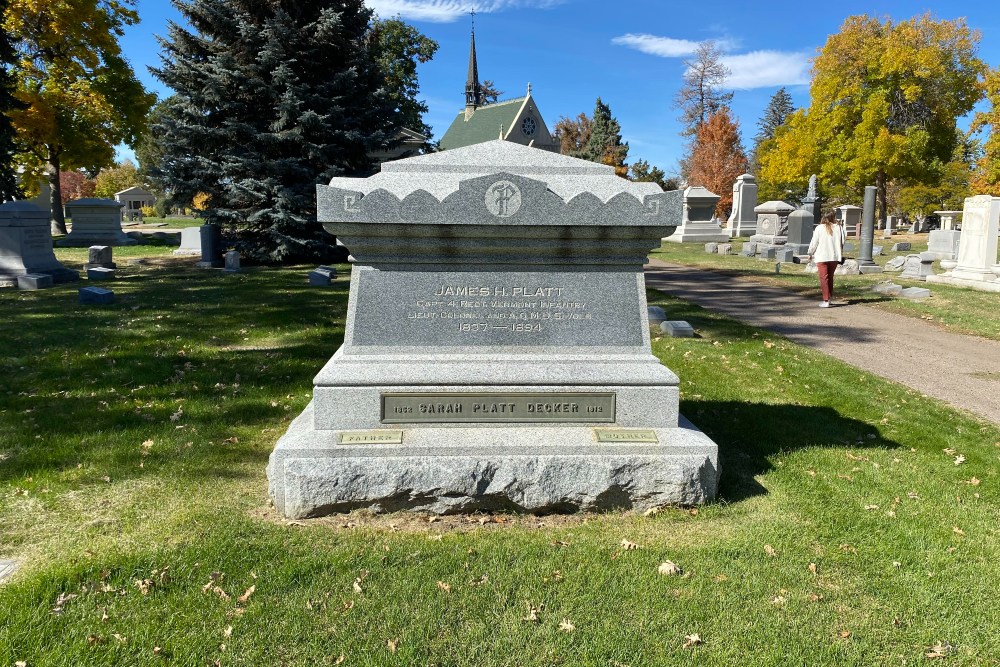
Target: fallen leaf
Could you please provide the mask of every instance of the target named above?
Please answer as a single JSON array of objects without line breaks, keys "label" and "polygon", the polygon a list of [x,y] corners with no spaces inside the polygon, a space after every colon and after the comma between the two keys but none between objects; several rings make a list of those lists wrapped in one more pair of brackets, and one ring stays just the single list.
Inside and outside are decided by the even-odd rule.
[{"label": "fallen leaf", "polygon": [[762,341],[765,348],[770,349],[774,347],[774,343],[769,340]]},{"label": "fallen leaf", "polygon": [[658,570],[659,574],[668,576],[679,575],[683,573],[683,569],[671,561],[665,561],[659,565]]},{"label": "fallen leaf", "polygon": [[624,538],[621,542],[622,549],[626,550],[634,550],[639,549],[639,545]]},{"label": "fallen leaf", "polygon": [[175,422],[179,420],[183,414],[183,409],[178,407],[178,410],[170,415],[170,421]]},{"label": "fallen leaf", "polygon": [[125,637],[119,634],[115,633],[113,636],[118,642],[123,644],[127,643],[127,637]]},{"label": "fallen leaf", "polygon": [[953,533],[958,534],[956,535],[964,536],[965,534],[963,530],[959,527],[954,525],[953,529]]},{"label": "fallen leaf", "polygon": [[691,647],[703,644],[703,642],[698,633],[693,633],[695,634],[685,635],[685,641],[682,647],[685,648],[691,648]]},{"label": "fallen leaf", "polygon": [[154,655],[158,655],[162,652],[162,648],[156,645],[153,649],[153,653]]},{"label": "fallen leaf", "polygon": [[975,477],[973,477],[965,483],[973,486],[977,486],[981,483],[979,479]]},{"label": "fallen leaf", "polygon": [[644,517],[650,517],[654,516],[662,511],[660,507],[653,507],[646,510],[643,514]]},{"label": "fallen leaf", "polygon": [[950,456],[954,455],[957,451],[951,448],[944,448],[942,451],[946,454]]},{"label": "fallen leaf", "polygon": [[770,557],[776,557],[777,553],[775,549],[770,545],[766,544],[763,549],[766,555]]},{"label": "fallen leaf", "polygon": [[104,638],[101,636],[92,634],[87,637],[87,642],[88,646],[93,646],[100,643],[104,643]]},{"label": "fallen leaf", "polygon": [[720,583],[728,580],[727,576],[723,574],[718,574],[713,578],[716,582]]},{"label": "fallen leaf", "polygon": [[447,593],[451,593],[451,585],[443,581],[438,580],[437,583],[437,587]]},{"label": "fallen leaf", "polygon": [[528,613],[522,620],[535,623],[539,622],[538,614],[540,610],[529,603],[528,604]]},{"label": "fallen leaf", "polygon": [[927,648],[927,652],[925,652],[925,657],[929,659],[935,659],[947,657],[947,655],[951,652],[952,647],[949,643],[938,641],[932,646]]},{"label": "fallen leaf", "polygon": [[226,443],[231,444],[235,444],[239,442],[239,441],[237,437],[229,437],[231,438],[224,439],[223,442]]},{"label": "fallen leaf", "polygon": [[488,577],[485,573],[478,578],[479,579],[471,580],[469,583],[470,586],[478,586],[484,584],[488,581]]},{"label": "fallen leaf", "polygon": [[398,638],[394,640],[388,640],[387,643],[388,650],[392,653],[396,653],[398,646],[400,640]]},{"label": "fallen leaf", "polygon": [[867,511],[871,511],[880,509],[878,505],[865,505],[864,508]]},{"label": "fallen leaf", "polygon": [[771,603],[777,606],[781,606],[787,601],[785,597],[781,595],[779,595],[772,598]]},{"label": "fallen leaf", "polygon": [[838,632],[838,636],[845,639],[850,638],[852,634],[851,631],[845,629]]},{"label": "fallen leaf", "polygon": [[817,573],[817,568],[816,564],[811,562],[808,567],[809,571],[814,575],[818,574]]},{"label": "fallen leaf", "polygon": [[966,460],[967,459],[963,455],[959,455],[955,457],[954,461],[954,465],[958,465],[963,464]]},{"label": "fallen leaf", "polygon": [[360,584],[361,579],[357,579],[353,582],[352,587],[355,593],[362,593],[362,588]]},{"label": "fallen leaf", "polygon": [[223,632],[224,638],[230,638],[232,635],[233,630],[233,626],[230,625],[225,628]]},{"label": "fallen leaf", "polygon": [[244,593],[244,594],[238,597],[237,601],[240,603],[246,603],[249,599],[255,592],[255,585],[251,585]]},{"label": "fallen leaf", "polygon": [[569,633],[574,631],[575,627],[569,619],[565,618],[561,620],[558,630]]},{"label": "fallen leaf", "polygon": [[823,594],[817,594],[813,593],[808,596],[809,601],[812,602],[817,602],[825,598]]},{"label": "fallen leaf", "polygon": [[342,654],[335,660],[334,665],[339,665],[343,663],[346,659],[345,655]]}]

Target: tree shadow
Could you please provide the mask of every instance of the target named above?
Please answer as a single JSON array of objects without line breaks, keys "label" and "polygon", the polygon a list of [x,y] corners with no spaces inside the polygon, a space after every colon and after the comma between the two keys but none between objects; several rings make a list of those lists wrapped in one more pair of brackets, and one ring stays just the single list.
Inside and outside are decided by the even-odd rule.
[{"label": "tree shadow", "polygon": [[845,416],[830,407],[787,404],[769,404],[728,401],[712,401],[683,399],[680,406],[682,413],[719,445],[720,484],[718,498],[722,502],[737,502],[768,493],[755,477],[773,470],[771,458],[778,454],[811,448],[867,448],[890,449],[901,447],[900,443],[884,438],[877,428],[865,422]]}]

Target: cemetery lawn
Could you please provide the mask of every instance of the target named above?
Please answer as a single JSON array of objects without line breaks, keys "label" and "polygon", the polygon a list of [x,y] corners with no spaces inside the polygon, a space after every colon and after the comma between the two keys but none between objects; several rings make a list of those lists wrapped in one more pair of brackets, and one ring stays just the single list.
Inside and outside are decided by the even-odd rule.
[{"label": "cemetery lawn", "polygon": [[[1000,341],[1000,311],[997,294],[900,278],[898,272],[851,276],[835,276],[835,298],[853,303],[861,303],[882,310],[925,320],[951,332],[974,335]],[[782,263],[780,275],[775,273],[775,262],[734,255],[705,254],[703,244],[678,244],[665,242],[660,249],[649,255],[663,261],[717,271],[789,289],[819,299],[820,291],[817,274],[806,274],[802,264]],[[884,246],[886,253],[873,259],[882,266],[891,258],[921,252],[927,249],[926,235],[896,235],[891,242],[876,239],[876,244]],[[928,287],[933,294],[929,299],[915,300],[887,296],[870,291],[872,286],[882,281],[891,281],[906,287]],[[911,241],[913,250],[901,252],[888,252],[893,242]],[[743,244],[738,241],[733,244],[737,252]],[[852,252],[847,255],[855,258],[858,253]],[[941,272],[936,262],[934,272]]]},{"label": "cemetery lawn", "polygon": [[[269,506],[264,468],[275,441],[310,399],[312,378],[341,342],[349,283],[345,272],[332,288],[308,288],[305,267],[247,269],[237,276],[191,268],[194,259],[165,257],[163,251],[141,266],[121,265],[114,306],[80,307],[73,284],[36,292],[0,290],[0,559],[18,559],[22,568],[0,588],[0,665],[409,665],[867,665],[916,664],[939,656],[946,665],[1000,665],[1000,608],[995,601],[1000,572],[1000,429],[917,393],[782,339],[652,291],[649,302],[694,325],[698,338],[654,340],[654,352],[681,377],[681,411],[719,443],[722,478],[719,500],[701,508],[668,508],[645,517],[623,512],[585,516],[373,516],[363,513],[304,521],[285,521]],[[76,268],[78,251],[56,250],[61,260]],[[682,574],[659,574],[665,561],[676,563]]]}]

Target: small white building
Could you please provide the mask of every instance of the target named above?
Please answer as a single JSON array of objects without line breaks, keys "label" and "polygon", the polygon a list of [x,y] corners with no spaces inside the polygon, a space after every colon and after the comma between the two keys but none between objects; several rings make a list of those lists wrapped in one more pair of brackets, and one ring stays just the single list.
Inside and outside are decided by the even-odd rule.
[{"label": "small white building", "polygon": [[150,192],[138,186],[134,186],[114,194],[114,200],[123,204],[122,211],[123,219],[128,220],[141,220],[143,216],[141,210],[143,206],[152,206],[155,202],[155,196]]}]

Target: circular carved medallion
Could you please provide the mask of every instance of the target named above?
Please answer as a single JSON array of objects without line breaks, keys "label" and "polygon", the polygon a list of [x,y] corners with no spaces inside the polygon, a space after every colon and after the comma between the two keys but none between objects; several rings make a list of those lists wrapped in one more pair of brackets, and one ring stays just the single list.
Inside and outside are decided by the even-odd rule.
[{"label": "circular carved medallion", "polygon": [[487,189],[485,199],[486,208],[491,214],[504,219],[514,214],[520,209],[522,202],[521,193],[518,187],[510,181],[503,180],[495,183]]}]

